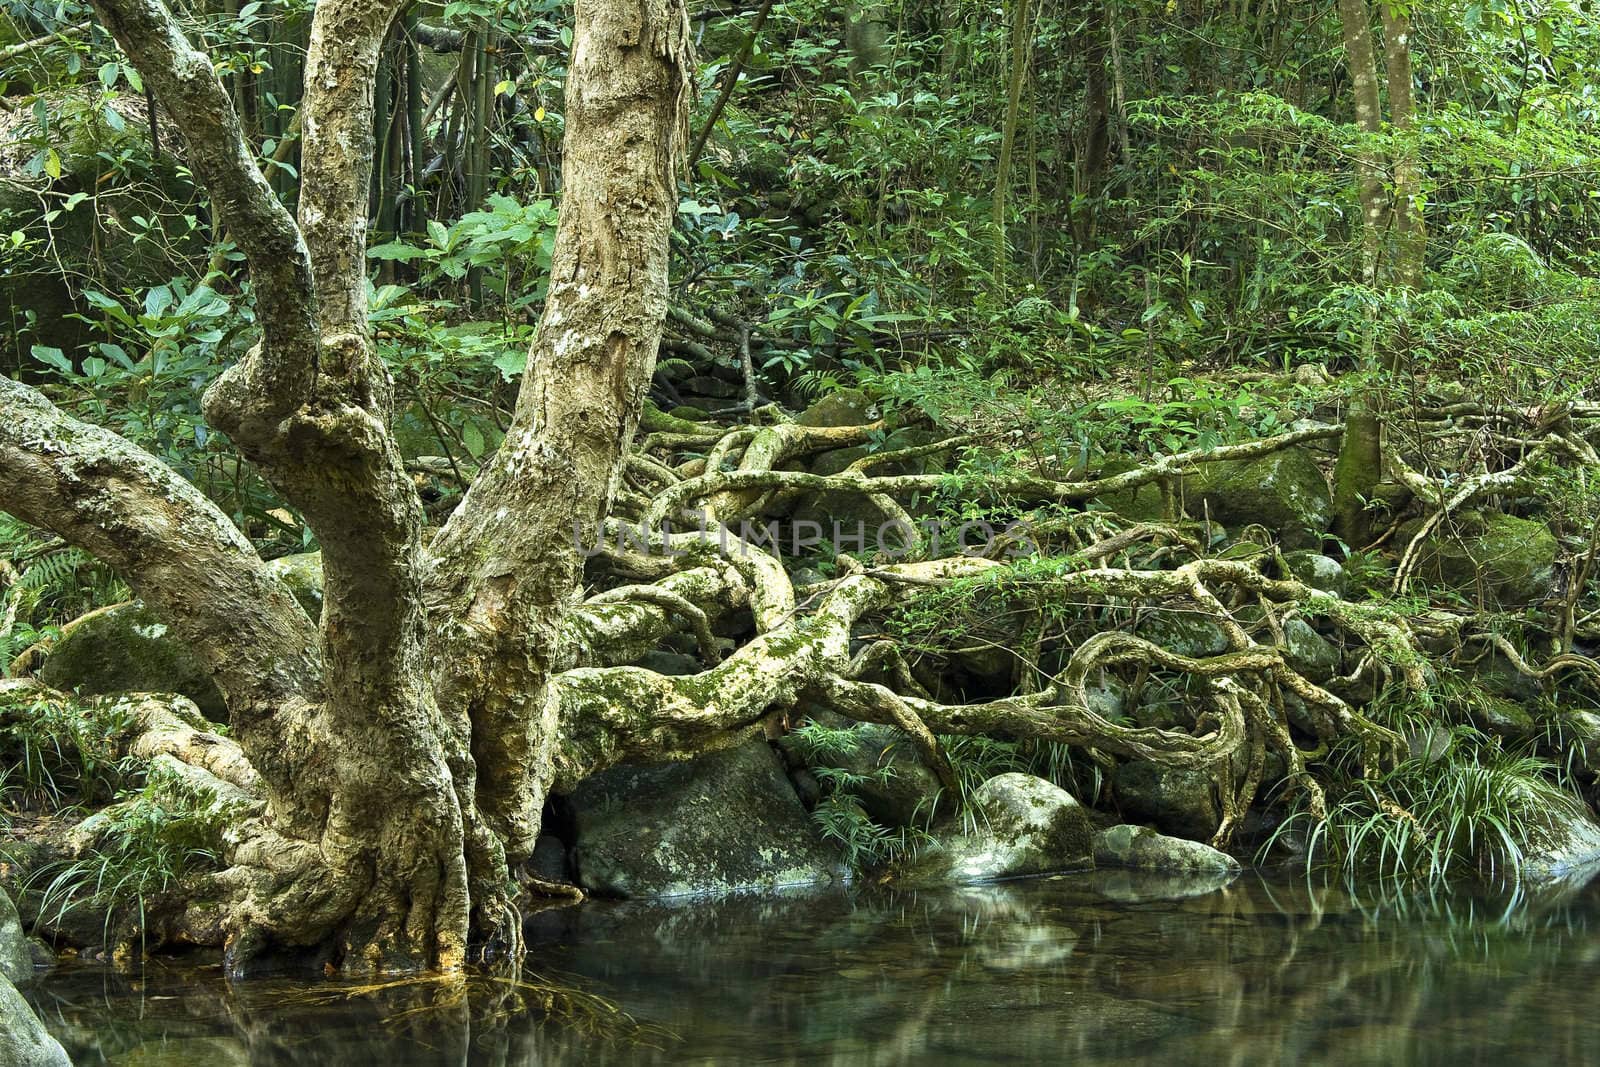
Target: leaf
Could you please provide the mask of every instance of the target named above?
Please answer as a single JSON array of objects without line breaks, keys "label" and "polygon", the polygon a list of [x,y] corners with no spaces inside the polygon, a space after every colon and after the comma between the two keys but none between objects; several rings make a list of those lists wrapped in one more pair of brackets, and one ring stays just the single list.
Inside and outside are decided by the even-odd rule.
[{"label": "leaf", "polygon": [[62,167],[61,160],[55,149],[48,149],[44,161],[44,169],[46,174],[53,179],[59,179],[62,174]]},{"label": "leaf", "polygon": [[406,262],[429,256],[429,251],[400,241],[394,241],[368,248],[367,255],[369,259]]},{"label": "leaf", "polygon": [[125,369],[133,369],[134,363],[124,348],[120,345],[101,342],[96,346],[103,356]]},{"label": "leaf", "polygon": [[506,351],[494,359],[493,364],[501,373],[504,380],[508,382],[515,381],[524,373],[526,366],[527,354],[525,350]]},{"label": "leaf", "polygon": [[72,363],[59,348],[35,344],[31,348],[31,355],[36,359],[70,376],[75,373]]},{"label": "leaf", "polygon": [[463,426],[462,437],[465,446],[474,460],[479,459],[485,450],[486,443],[481,432],[475,424],[469,422]]},{"label": "leaf", "polygon": [[165,284],[153,287],[147,291],[144,301],[144,315],[154,318],[160,317],[173,303],[173,294]]}]

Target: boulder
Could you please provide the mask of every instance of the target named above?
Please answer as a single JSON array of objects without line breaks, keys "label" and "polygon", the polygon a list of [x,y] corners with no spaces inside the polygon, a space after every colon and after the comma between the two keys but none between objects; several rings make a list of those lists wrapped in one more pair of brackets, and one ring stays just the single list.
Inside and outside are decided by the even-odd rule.
[{"label": "boulder", "polygon": [[615,768],[584,781],[570,798],[575,839],[572,856],[579,885],[598,894],[625,897],[665,897],[833,882],[839,867],[838,857],[821,842],[771,746],[758,738],[683,763]]},{"label": "boulder", "polygon": [[324,577],[321,551],[284,556],[267,562],[267,569],[284,584],[313,620],[320,619],[323,602]]},{"label": "boulder", "polygon": [[[1150,482],[1137,488],[1104,494],[1096,498],[1096,504],[1133,522],[1159,522],[1165,520],[1166,514],[1160,482]],[[1095,474],[1096,478],[1105,478],[1124,473],[1139,465],[1132,459],[1125,457],[1113,457],[1105,462]]]},{"label": "boulder", "polygon": [[227,709],[219,690],[191,650],[171,633],[169,627],[137,601],[89,617],[52,646],[38,677],[46,684],[58,689],[70,689],[87,696],[128,692],[175,692],[191,699],[211,720],[224,721]]},{"label": "boulder", "polygon": [[1196,658],[1218,655],[1228,650],[1227,636],[1219,626],[1204,616],[1184,611],[1151,610],[1143,613],[1135,628],[1136,635],[1179,655]]},{"label": "boulder", "polygon": [[1531,713],[1523,702],[1495,695],[1484,689],[1473,691],[1464,705],[1471,723],[1479,729],[1515,743],[1535,742],[1545,736],[1545,728]]},{"label": "boulder", "polygon": [[1341,657],[1338,649],[1302,619],[1292,617],[1281,626],[1285,643],[1284,657],[1289,666],[1309,680],[1318,684],[1328,681],[1337,671]]},{"label": "boulder", "polygon": [[1240,864],[1232,857],[1202,842],[1161,835],[1150,828],[1121,823],[1102,831],[1094,837],[1094,859],[1097,868],[1116,868],[1166,873],[1207,872],[1232,872],[1240,869]]},{"label": "boulder", "polygon": [[9,896],[4,890],[0,890],[0,977],[14,984],[22,984],[31,980],[34,974],[34,967],[32,951],[16,908]]},{"label": "boulder", "polygon": [[1086,811],[1071,794],[1044,780],[1017,771],[989,779],[968,797],[967,831],[941,838],[935,847],[925,850],[902,875],[905,882],[916,885],[966,884],[1087,867],[1092,863],[1093,828]]},{"label": "boulder", "polygon": [[1208,840],[1218,828],[1221,818],[1211,777],[1201,771],[1169,767],[1147,761],[1130,761],[1117,768],[1113,786],[1114,796],[1124,816],[1152,823],[1163,832],[1192,840]]},{"label": "boulder", "polygon": [[1522,878],[1534,882],[1549,881],[1593,873],[1600,865],[1600,825],[1586,808],[1576,800],[1562,797],[1559,802],[1541,804],[1540,811],[1545,825],[1530,829],[1519,867]]},{"label": "boulder", "polygon": [[810,405],[795,421],[802,426],[815,427],[835,427],[865,425],[874,421],[877,415],[876,407],[862,390],[856,389],[839,389],[828,393]]},{"label": "boulder", "polygon": [[[1552,593],[1558,547],[1554,535],[1543,522],[1494,512],[1465,512],[1457,515],[1443,528],[1426,537],[1417,554],[1415,575],[1424,581],[1452,588],[1473,599],[1481,596],[1486,606],[1511,609],[1539,601]],[[1396,544],[1409,544],[1419,528],[1419,521],[1401,526]]]},{"label": "boulder", "polygon": [[1342,597],[1346,595],[1348,588],[1348,580],[1342,565],[1331,557],[1309,550],[1297,550],[1284,553],[1283,559],[1291,577],[1312,588]]},{"label": "boulder", "polygon": [[1331,516],[1331,496],[1326,479],[1310,451],[1302,447],[1289,447],[1255,459],[1203,464],[1195,474],[1183,479],[1182,490],[1186,510],[1193,516],[1205,515],[1230,526],[1257,523],[1276,533],[1285,548],[1317,548]]},{"label": "boulder", "polygon": [[0,977],[0,1063],[10,1067],[71,1067],[71,1062],[63,1048],[47,1031],[28,1003],[9,980]]}]

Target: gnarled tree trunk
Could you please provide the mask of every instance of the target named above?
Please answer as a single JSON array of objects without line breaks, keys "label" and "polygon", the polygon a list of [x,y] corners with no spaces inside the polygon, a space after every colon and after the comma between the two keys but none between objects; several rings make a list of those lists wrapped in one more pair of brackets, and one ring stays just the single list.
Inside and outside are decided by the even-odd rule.
[{"label": "gnarled tree trunk", "polygon": [[389,429],[393,384],[367,329],[366,193],[373,154],[373,88],[380,46],[400,6],[396,0],[322,0],[315,9],[302,107],[304,168],[298,219],[291,219],[260,175],[227,92],[160,0],[98,0],[95,10],[185,134],[190,162],[248,261],[263,329],[260,343],[206,394],[206,413],[302,515],[322,545],[326,587],[320,628],[314,627],[226,518],[198,492],[130,443],[58,412],[38,392],[6,380],[0,386],[8,418],[0,432],[0,506],[106,559],[203,655],[227,697],[243,752],[260,773],[267,811],[237,833],[227,874],[230,944],[236,962],[266,944],[325,945],[349,973],[460,965],[472,933],[515,940],[510,863],[531,848],[559,734],[546,686],[558,625],[576,593],[580,562],[570,531],[575,518],[592,526],[605,515],[651,372],[665,306],[668,248],[691,65],[686,15],[679,0],[578,0],[566,108],[566,186],[548,301],[513,426],[491,465],[435,543],[424,543],[421,506]]}]

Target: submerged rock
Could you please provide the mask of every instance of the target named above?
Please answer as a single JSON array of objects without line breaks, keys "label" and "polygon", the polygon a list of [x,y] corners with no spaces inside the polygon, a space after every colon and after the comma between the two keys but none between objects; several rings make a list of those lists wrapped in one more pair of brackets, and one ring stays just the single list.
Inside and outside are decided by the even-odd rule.
[{"label": "submerged rock", "polygon": [[819,838],[775,754],[765,741],[757,739],[683,763],[613,769],[582,782],[571,798],[575,839],[573,858],[579,885],[602,896],[643,897],[713,894],[779,886],[832,882],[839,860]]},{"label": "submerged rock", "polygon": [[1197,517],[1203,514],[1230,526],[1257,523],[1274,532],[1285,546],[1292,548],[1312,548],[1318,546],[1331,516],[1331,496],[1327,482],[1310,451],[1303,447],[1289,447],[1255,459],[1203,464],[1195,474],[1182,480],[1185,510]]},{"label": "submerged rock", "polygon": [[1227,887],[1239,876],[1239,869],[1171,872],[1111,868],[1097,870],[1083,877],[1086,887],[1105,899],[1122,903],[1182,900],[1208,895]]},{"label": "submerged rock", "polygon": [[1087,812],[1072,795],[1045,780],[1016,771],[989,779],[969,796],[969,831],[944,838],[916,859],[904,875],[904,882],[920,885],[965,884],[1086,867],[1092,862],[1092,828]]},{"label": "submerged rock", "polygon": [[[1558,546],[1550,529],[1542,522],[1494,512],[1464,512],[1454,516],[1446,528],[1427,537],[1419,549],[1415,574],[1425,581],[1450,587],[1472,597],[1481,595],[1488,606],[1506,608],[1527,605],[1552,594]],[[1396,544],[1408,544],[1420,527],[1416,521],[1401,527]]]},{"label": "submerged rock", "polygon": [[27,1002],[8,979],[0,978],[0,1063],[10,1067],[71,1067],[71,1062],[63,1048],[46,1030]]},{"label": "submerged rock", "polygon": [[1191,872],[1237,872],[1241,866],[1234,858],[1206,844],[1195,841],[1165,836],[1149,828],[1126,824],[1109,827],[1094,837],[1094,858],[1097,868],[1119,868],[1167,873]]},{"label": "submerged rock", "polygon": [[88,618],[52,646],[38,677],[52,688],[74,690],[83,696],[133,692],[178,693],[191,699],[210,720],[225,721],[226,707],[221,693],[194,653],[170,631],[169,626],[137,601]]}]

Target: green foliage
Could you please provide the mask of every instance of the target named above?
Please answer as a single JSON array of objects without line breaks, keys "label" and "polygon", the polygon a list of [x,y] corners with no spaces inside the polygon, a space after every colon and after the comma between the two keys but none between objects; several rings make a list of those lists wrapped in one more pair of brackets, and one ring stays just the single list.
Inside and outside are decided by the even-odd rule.
[{"label": "green foliage", "polygon": [[158,764],[153,765],[142,788],[122,795],[116,804],[88,819],[79,831],[92,833],[95,845],[78,858],[45,865],[31,875],[27,889],[40,893],[39,914],[52,916],[56,924],[71,910],[88,907],[105,914],[103,934],[109,941],[114,922],[130,923],[143,936],[150,906],[177,891],[195,874],[221,869],[222,834],[237,813],[211,793]]},{"label": "green foliage", "polygon": [[1549,832],[1552,817],[1585,817],[1581,802],[1554,783],[1559,770],[1545,760],[1506,752],[1490,739],[1467,726],[1459,726],[1449,730],[1451,751],[1440,759],[1408,759],[1379,777],[1351,779],[1329,796],[1326,820],[1317,823],[1305,807],[1296,808],[1279,827],[1268,847],[1290,831],[1304,835],[1309,862],[1330,868],[1347,877],[1374,876],[1387,881],[1439,885],[1469,877],[1493,883],[1513,881],[1522,857],[1536,851]]},{"label": "green foliage", "polygon": [[[556,211],[551,199],[524,204],[509,196],[497,193],[487,196],[487,209],[469,212],[448,226],[436,220],[429,221],[426,244],[395,241],[370,247],[367,254],[371,260],[406,263],[420,266],[417,286],[441,292],[451,292],[450,283],[464,283],[474,268],[484,269],[483,286],[501,298],[506,317],[521,317],[543,301],[554,242]],[[464,285],[454,291],[465,298]],[[446,306],[435,302],[435,310]]]},{"label": "green foliage", "polygon": [[114,701],[83,702],[31,695],[0,701],[0,764],[6,771],[0,782],[0,804],[6,808],[55,809],[106,802],[138,777],[136,764],[120,755],[120,743],[134,723],[123,705]]},{"label": "green foliage", "polygon": [[823,839],[834,843],[840,848],[847,866],[859,873],[895,863],[913,855],[931,839],[924,830],[914,827],[886,828],[871,819],[856,799],[846,792],[834,792],[824,797],[812,811],[811,816]]}]

